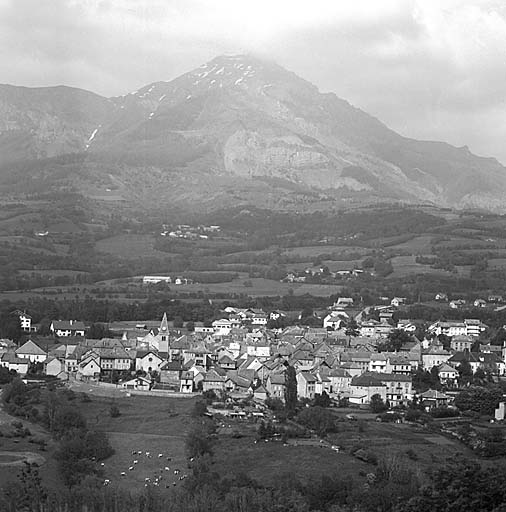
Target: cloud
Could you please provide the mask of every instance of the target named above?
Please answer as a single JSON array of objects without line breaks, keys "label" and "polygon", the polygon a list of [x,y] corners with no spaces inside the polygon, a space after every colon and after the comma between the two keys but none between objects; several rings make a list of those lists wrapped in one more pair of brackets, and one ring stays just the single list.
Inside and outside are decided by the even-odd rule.
[{"label": "cloud", "polygon": [[506,163],[503,122],[506,106],[506,4],[500,0],[327,0],[189,0],[32,0],[0,0],[0,61],[3,81],[30,86],[62,83],[86,88],[105,95],[123,94],[153,81],[171,79],[222,53],[253,53],[271,58],[319,86],[321,90],[332,91],[374,115],[406,136],[445,140],[459,146],[465,144],[478,153],[496,156]]}]

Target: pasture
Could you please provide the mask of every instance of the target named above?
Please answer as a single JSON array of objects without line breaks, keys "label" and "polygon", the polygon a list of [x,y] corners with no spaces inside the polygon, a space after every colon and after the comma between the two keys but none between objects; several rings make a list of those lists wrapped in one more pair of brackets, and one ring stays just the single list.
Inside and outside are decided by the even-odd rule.
[{"label": "pasture", "polygon": [[[185,439],[194,419],[189,415],[194,403],[194,399],[137,396],[113,398],[94,395],[89,402],[83,402],[81,408],[90,429],[106,432],[115,451],[114,455],[105,461],[103,466],[104,478],[109,479],[112,485],[127,489],[138,490],[148,482],[152,484],[158,479],[158,487],[163,490],[182,483],[179,477],[188,473],[188,462],[185,455]],[[115,419],[110,416],[109,411],[112,403],[119,408],[121,415]]]},{"label": "pasture", "polygon": [[415,256],[396,256],[390,259],[393,269],[393,273],[387,276],[391,278],[402,278],[410,275],[423,274],[429,274],[437,276],[445,276],[449,275],[449,272],[441,269],[435,269],[428,265],[423,265],[415,261]]},{"label": "pasture", "polygon": [[154,249],[155,237],[151,235],[129,234],[122,234],[100,240],[96,242],[96,250],[100,252],[110,254],[119,257],[129,258],[154,257],[167,257],[171,254]]}]

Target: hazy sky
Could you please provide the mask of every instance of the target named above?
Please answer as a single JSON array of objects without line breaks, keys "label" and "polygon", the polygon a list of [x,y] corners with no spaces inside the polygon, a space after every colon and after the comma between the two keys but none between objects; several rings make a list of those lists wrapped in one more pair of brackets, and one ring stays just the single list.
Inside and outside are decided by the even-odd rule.
[{"label": "hazy sky", "polygon": [[506,164],[506,0],[0,0],[0,82],[31,86],[64,84],[85,88],[104,95],[124,94],[153,81],[171,79],[223,53],[252,53],[270,58],[317,85],[321,91],[331,91],[377,117],[403,135],[424,139],[444,140],[458,146],[467,145],[477,154],[496,157]]}]

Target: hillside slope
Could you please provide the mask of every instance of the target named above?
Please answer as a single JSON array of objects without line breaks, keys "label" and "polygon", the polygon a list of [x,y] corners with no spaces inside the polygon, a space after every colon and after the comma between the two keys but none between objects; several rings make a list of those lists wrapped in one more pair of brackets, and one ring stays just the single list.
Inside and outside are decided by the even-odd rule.
[{"label": "hillside slope", "polygon": [[[37,89],[0,86],[0,163],[37,159],[71,153],[82,153],[82,158],[67,165],[69,175],[75,176],[67,184],[87,194],[97,194],[97,188],[116,188],[127,201],[146,202],[155,192],[160,201],[209,209],[219,206],[252,203],[274,208],[296,207],[302,201],[316,202],[324,207],[338,201],[365,202],[391,200],[417,203],[432,202],[438,205],[506,210],[506,169],[495,160],[475,156],[466,148],[456,148],[442,142],[422,142],[400,136],[376,119],[332,94],[321,94],[315,86],[277,65],[248,56],[220,57],[169,82],[156,82],[125,96],[107,99],[81,90],[62,87]],[[43,178],[50,187],[61,186],[66,177],[60,166],[57,177],[48,165],[30,166],[32,175],[44,168]],[[3,166],[4,185],[26,180],[26,166]]]}]

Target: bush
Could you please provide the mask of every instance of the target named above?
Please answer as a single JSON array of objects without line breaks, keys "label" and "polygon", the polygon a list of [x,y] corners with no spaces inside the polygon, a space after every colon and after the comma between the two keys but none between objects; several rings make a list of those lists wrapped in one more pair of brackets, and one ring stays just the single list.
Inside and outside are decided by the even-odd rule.
[{"label": "bush", "polygon": [[373,413],[381,413],[387,410],[389,408],[388,407],[383,400],[379,394],[374,394],[371,398],[370,403],[370,407]]},{"label": "bush", "polygon": [[282,400],[278,398],[274,398],[270,397],[265,400],[265,405],[270,409],[274,411],[279,411],[284,410],[284,404]]},{"label": "bush", "polygon": [[330,432],[336,431],[336,426],[334,416],[329,410],[318,406],[303,409],[297,416],[297,422],[308,428],[315,430],[320,436],[323,436]]},{"label": "bush", "polygon": [[371,463],[369,464],[377,465],[378,461],[377,455],[373,452],[370,450],[366,450],[362,448],[357,448],[359,449],[355,449],[351,452],[353,456],[364,462]]},{"label": "bush", "polygon": [[116,418],[120,416],[121,414],[120,410],[119,409],[116,405],[112,405],[109,412],[111,418]]},{"label": "bush", "polygon": [[423,413],[421,410],[415,409],[410,409],[406,412],[405,419],[406,421],[410,422],[414,422],[419,421],[422,417]]},{"label": "bush", "polygon": [[211,440],[208,433],[202,426],[198,426],[188,433],[185,444],[186,446],[186,451],[189,458],[201,457],[207,454],[212,455],[212,445]]},{"label": "bush", "polygon": [[456,417],[460,416],[460,412],[456,408],[444,406],[434,408],[430,411],[430,415],[434,418],[445,418]]},{"label": "bush", "polygon": [[402,415],[396,412],[392,413],[385,412],[385,413],[380,414],[376,417],[382,422],[397,422],[398,420],[402,420]]},{"label": "bush", "polygon": [[198,417],[206,415],[207,411],[207,406],[205,401],[201,400],[197,400],[194,405],[193,409],[192,410],[192,414],[194,417]]},{"label": "bush", "polygon": [[406,450],[406,454],[409,459],[415,461],[419,459],[418,455],[413,449],[409,448],[410,449]]}]

